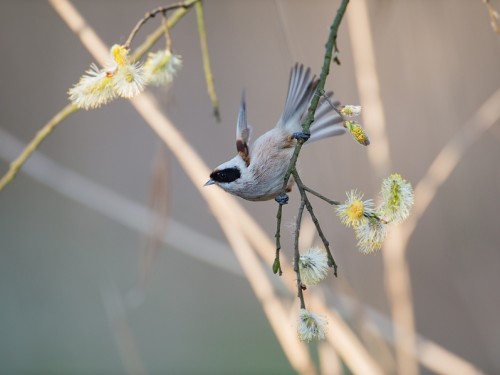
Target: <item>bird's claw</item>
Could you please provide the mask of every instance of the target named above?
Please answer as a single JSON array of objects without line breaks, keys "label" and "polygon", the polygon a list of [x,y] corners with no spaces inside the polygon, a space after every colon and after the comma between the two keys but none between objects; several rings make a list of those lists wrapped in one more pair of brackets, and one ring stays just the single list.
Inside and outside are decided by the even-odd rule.
[{"label": "bird's claw", "polygon": [[311,137],[311,133],[310,132],[306,132],[302,131],[301,132],[297,132],[293,133],[292,137],[295,139],[300,140],[300,139],[304,141],[305,142]]},{"label": "bird's claw", "polygon": [[275,201],[281,205],[284,205],[288,203],[289,198],[287,194],[283,193],[282,193],[275,197]]}]

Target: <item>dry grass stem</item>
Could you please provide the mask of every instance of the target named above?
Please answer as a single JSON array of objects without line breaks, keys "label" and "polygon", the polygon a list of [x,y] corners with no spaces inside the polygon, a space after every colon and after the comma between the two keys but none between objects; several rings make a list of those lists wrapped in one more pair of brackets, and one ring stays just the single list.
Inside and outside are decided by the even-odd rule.
[{"label": "dry grass stem", "polygon": [[[365,125],[372,139],[368,152],[370,164],[378,180],[389,173],[391,169],[389,141],[387,135],[385,115],[380,90],[380,84],[376,67],[374,43],[370,27],[367,0],[353,2],[351,11],[348,15],[348,22],[359,94],[365,120]],[[419,371],[415,357],[411,353],[415,352],[416,339],[415,322],[411,289],[411,282],[408,266],[404,254],[400,254],[395,247],[395,238],[399,237],[399,227],[394,227],[391,232],[391,239],[385,243],[383,254],[385,270],[385,278],[386,290],[390,301],[395,333],[395,344],[398,369],[398,373],[410,375],[416,375]]]}]

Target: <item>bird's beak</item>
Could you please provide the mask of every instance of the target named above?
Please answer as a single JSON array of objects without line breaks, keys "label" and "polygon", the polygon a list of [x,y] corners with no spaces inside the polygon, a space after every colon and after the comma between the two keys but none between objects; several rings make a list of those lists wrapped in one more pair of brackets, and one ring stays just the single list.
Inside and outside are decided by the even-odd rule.
[{"label": "bird's beak", "polygon": [[212,179],[208,180],[203,186],[207,186],[215,184],[215,181]]}]

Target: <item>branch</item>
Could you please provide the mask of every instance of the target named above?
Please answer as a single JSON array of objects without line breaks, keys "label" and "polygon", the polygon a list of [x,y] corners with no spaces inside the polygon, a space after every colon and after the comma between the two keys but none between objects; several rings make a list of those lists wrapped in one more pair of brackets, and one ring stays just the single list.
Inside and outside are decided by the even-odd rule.
[{"label": "branch", "polygon": [[302,185],[303,189],[308,192],[323,200],[331,205],[335,205],[337,206],[341,204],[341,202],[334,200],[332,200],[315,191],[308,187],[304,185]]},{"label": "branch", "polygon": [[186,9],[192,6],[194,2],[186,3],[180,3],[168,6],[159,7],[150,12],[147,12],[143,18],[138,22],[130,34],[127,40],[124,45],[129,50],[133,39],[136,35],[140,29],[150,18],[154,18],[158,13],[162,13],[164,17],[168,11],[181,8]]},{"label": "branch", "polygon": [[280,258],[281,243],[280,242],[280,232],[282,216],[282,204],[280,204],[278,210],[278,212],[276,216],[277,220],[277,227],[275,237],[276,248],[275,259],[273,265],[273,271],[275,274],[278,273],[280,277],[281,276],[283,272],[281,267]]},{"label": "branch", "polygon": [[294,240],[294,270],[296,274],[297,292],[297,296],[300,301],[300,308],[305,310],[305,302],[303,294],[303,291],[305,287],[302,283],[299,264],[300,257],[299,246],[299,237],[302,218],[304,208],[305,204],[305,200],[301,198],[301,202],[299,207],[297,216],[296,221],[296,226]]},{"label": "branch", "polygon": [[[336,46],[337,34],[348,4],[350,0],[343,0],[337,12],[337,14],[330,28],[329,36],[325,48],[324,60],[318,85],[308,110],[308,114],[302,125],[303,132],[308,133],[311,125],[314,120],[314,116],[319,103],[319,100],[323,93],[327,76],[328,76],[334,47],[337,55],[338,51]],[[295,167],[302,147],[306,140],[303,138],[298,138],[296,146],[290,162],[289,167],[285,176],[282,190],[284,195],[290,177]]]},{"label": "branch", "polygon": [[[134,53],[132,54],[131,59],[134,62],[139,60],[156,42],[160,38],[164,32],[164,25],[160,26],[148,36],[142,44],[136,48]],[[201,0],[188,0],[183,3],[187,6],[177,9],[168,19],[167,22],[167,26],[169,29],[176,25],[179,20],[184,16],[190,7],[193,3]]]},{"label": "branch", "polygon": [[[328,265],[334,269],[334,274],[336,278],[338,276],[337,271],[337,265],[330,250],[329,246],[329,242],[326,238],[321,228],[319,221],[313,212],[313,208],[307,196],[306,192],[306,188],[304,184],[303,184],[297,171],[294,168],[293,175],[294,179],[299,190],[301,197],[301,201],[303,201],[308,211],[325,248],[325,250],[327,253],[328,261]],[[296,234],[298,238],[298,230]]]}]

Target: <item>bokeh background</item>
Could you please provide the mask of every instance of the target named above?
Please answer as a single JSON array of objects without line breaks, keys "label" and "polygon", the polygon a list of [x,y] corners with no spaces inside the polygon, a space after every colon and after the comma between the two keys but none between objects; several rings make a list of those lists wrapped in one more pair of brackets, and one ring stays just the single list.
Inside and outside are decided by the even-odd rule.
[{"label": "bokeh background", "polygon": [[[184,374],[272,374],[293,372],[211,211],[174,157],[127,101],[119,99],[100,109],[76,113],[59,126],[10,185],[0,193],[0,373],[70,373],[93,374],[133,372]],[[333,65],[327,85],[343,103],[381,104],[391,167],[417,186],[448,142],[470,124],[477,111],[500,87],[500,36],[494,33],[483,1],[411,1],[371,0],[367,2],[369,23],[365,23],[356,3],[349,10],[339,32],[340,66]],[[205,84],[195,14],[191,11],[172,31],[173,47],[185,63],[171,87],[153,91],[167,114],[208,165],[214,167],[234,155],[235,122],[242,88],[246,90],[249,120],[255,138],[274,125],[282,109],[291,66],[298,60],[319,73],[328,30],[340,1],[252,1],[214,0],[205,2],[205,19],[211,60],[222,120],[215,122]],[[417,332],[485,373],[500,373],[500,222],[497,215],[500,210],[500,128],[497,114],[483,130],[473,130],[477,139],[458,151],[459,161],[421,216],[405,250]],[[94,60],[47,1],[3,0],[0,4],[0,169],[2,173],[42,125],[68,103],[66,92]],[[315,200],[315,209],[333,246],[340,274],[325,281],[332,309],[338,308],[340,300],[357,301],[356,314],[366,314],[388,324],[392,318],[382,253],[360,255],[351,231],[341,225],[331,208]],[[299,164],[304,182],[332,198],[342,199],[346,190],[357,188],[370,197],[378,194],[381,177],[373,161],[378,157],[346,136],[318,143],[304,150]],[[74,5],[108,45],[125,41],[134,24],[149,10],[166,3],[157,1],[107,0],[103,1],[74,1]],[[273,238],[275,227],[276,204],[240,202]],[[152,244],[148,235],[156,225],[147,212],[152,198],[165,214],[165,243]],[[285,208],[284,252],[291,253],[291,234],[298,196],[292,192],[290,204]],[[392,348],[380,360],[387,372],[396,372]],[[374,78],[380,87],[376,99],[362,94]],[[343,315],[356,331],[357,318],[344,309]],[[139,41],[159,24],[155,19],[138,36]],[[373,64],[358,52],[370,53],[368,41],[373,42]],[[369,130],[373,119],[365,115],[362,119]],[[292,307],[297,301],[291,296],[284,296]],[[362,71],[375,72],[366,81]],[[493,0],[491,5],[500,10],[500,2]],[[365,26],[369,33],[355,33]],[[422,373],[434,372],[421,366]]]}]

